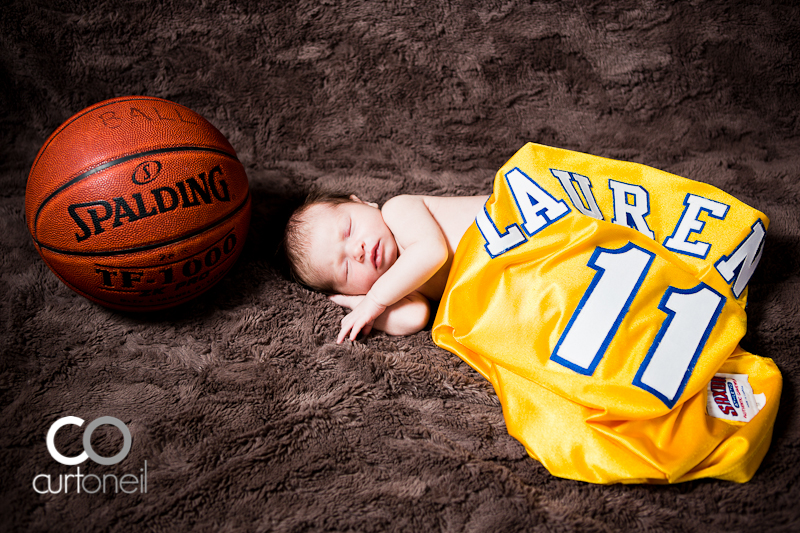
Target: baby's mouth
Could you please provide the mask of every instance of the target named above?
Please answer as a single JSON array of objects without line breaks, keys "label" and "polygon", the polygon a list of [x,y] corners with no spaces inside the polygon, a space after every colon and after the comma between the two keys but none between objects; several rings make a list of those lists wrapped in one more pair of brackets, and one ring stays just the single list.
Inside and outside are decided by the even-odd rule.
[{"label": "baby's mouth", "polygon": [[379,269],[382,262],[382,258],[380,254],[380,240],[375,245],[371,251],[371,261],[375,269]]}]

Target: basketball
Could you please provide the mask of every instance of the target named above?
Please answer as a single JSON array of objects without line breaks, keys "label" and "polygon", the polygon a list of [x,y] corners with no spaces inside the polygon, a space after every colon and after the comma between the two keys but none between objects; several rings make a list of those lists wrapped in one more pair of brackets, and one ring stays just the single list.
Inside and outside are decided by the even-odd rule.
[{"label": "basketball", "polygon": [[28,177],[25,202],[27,225],[39,255],[60,280],[79,294],[109,308],[127,311],[147,311],[167,308],[191,300],[217,283],[232,268],[244,245],[250,219],[251,203],[247,177],[235,151],[223,135],[202,116],[179,104],[153,97],[134,96],[117,98],[97,103],[74,115],[51,134],[37,154]]}]

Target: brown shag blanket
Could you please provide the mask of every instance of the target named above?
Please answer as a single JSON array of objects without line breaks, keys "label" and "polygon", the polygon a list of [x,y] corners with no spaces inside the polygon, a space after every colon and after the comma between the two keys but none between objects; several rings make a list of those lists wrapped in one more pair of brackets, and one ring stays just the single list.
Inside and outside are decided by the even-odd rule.
[{"label": "brown shag blanket", "polygon": [[[800,120],[800,10],[789,2],[661,1],[580,2],[356,0],[332,1],[143,1],[11,0],[0,11],[0,411],[0,531],[797,531],[800,527],[800,432],[797,390],[800,380]],[[742,485],[708,479],[674,486],[600,486],[554,478],[505,432],[501,407],[490,385],[455,356],[433,345],[428,330],[403,339],[376,334],[356,343],[334,344],[342,309],[285,278],[274,255],[287,210],[312,187],[337,185],[378,203],[398,193],[487,194],[496,169],[527,141],[638,162],[717,186],[770,215],[771,223],[760,267],[751,282],[746,350],[774,359],[784,375],[784,390],[771,448],[752,482]],[[203,114],[228,137],[248,172],[254,204],[250,235],[239,262],[224,280],[197,300],[172,310],[138,315],[109,311],[72,292],[51,273],[32,246],[23,218],[26,175],[41,144],[70,115],[98,101],[136,93],[170,99]],[[62,466],[47,453],[46,434],[56,419],[117,417],[131,433],[131,449],[119,464]],[[92,450],[107,457],[121,449],[122,432],[105,424],[91,435]],[[64,456],[81,453],[83,429],[66,425],[54,441]],[[124,491],[99,485],[105,475],[128,479]]]}]

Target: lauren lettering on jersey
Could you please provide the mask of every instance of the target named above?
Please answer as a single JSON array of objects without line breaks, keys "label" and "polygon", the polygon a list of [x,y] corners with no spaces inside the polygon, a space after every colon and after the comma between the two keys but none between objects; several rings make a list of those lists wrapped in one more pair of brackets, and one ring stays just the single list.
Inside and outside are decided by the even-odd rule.
[{"label": "lauren lettering on jersey", "polygon": [[[486,242],[485,249],[493,259],[524,243],[531,237],[557,221],[571,211],[566,202],[556,198],[519,168],[515,167],[504,175],[524,224],[510,224],[502,233],[484,208],[475,220]],[[675,253],[706,259],[712,245],[699,239],[706,224],[699,219],[701,212],[717,220],[724,220],[730,207],[720,202],[690,193],[685,197],[683,213],[672,232],[662,244]],[[766,230],[759,218],[752,226],[750,232],[729,255],[722,255],[713,265],[730,286],[734,297],[738,298],[746,287],[761,257]],[[647,217],[650,213],[650,200],[648,191],[640,185],[608,180],[613,199],[612,223],[632,228],[655,240],[655,235],[647,223]],[[590,180],[585,176],[572,172],[556,169],[549,170],[556,177],[576,210],[582,214],[600,220],[606,220],[595,198]]]}]

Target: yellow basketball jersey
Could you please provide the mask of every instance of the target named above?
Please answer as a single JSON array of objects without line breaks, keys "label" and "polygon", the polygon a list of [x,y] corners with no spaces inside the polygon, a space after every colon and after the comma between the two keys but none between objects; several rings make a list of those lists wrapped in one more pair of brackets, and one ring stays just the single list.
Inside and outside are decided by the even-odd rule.
[{"label": "yellow basketball jersey", "polygon": [[[737,346],[746,329],[746,285],[759,260],[768,218],[718,189],[642,165],[617,161],[528,143],[498,171],[491,197],[459,244],[432,332],[435,343],[459,355],[492,383],[502,403],[508,431],[556,476],[595,482],[678,482],[707,476],[743,482],[752,476],[769,446],[780,394],[781,375],[771,360],[746,353]],[[718,378],[710,395],[712,377],[724,373],[743,377],[730,379],[730,390],[752,387],[750,396],[730,396],[724,378]],[[754,404],[755,416],[732,405],[746,401]],[[730,415],[708,413],[715,404]]]}]

